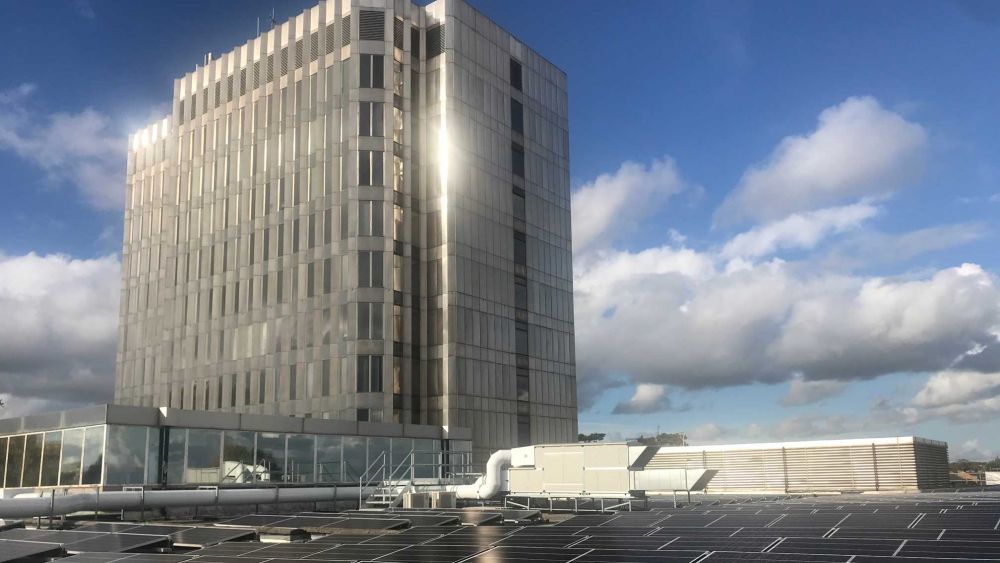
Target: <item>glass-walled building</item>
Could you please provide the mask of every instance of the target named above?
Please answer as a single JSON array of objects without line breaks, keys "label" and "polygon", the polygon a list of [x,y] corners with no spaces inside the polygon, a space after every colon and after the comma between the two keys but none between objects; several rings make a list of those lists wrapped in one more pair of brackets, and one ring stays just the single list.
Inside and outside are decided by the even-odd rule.
[{"label": "glass-walled building", "polygon": [[8,497],[23,489],[51,487],[100,487],[108,489],[138,486],[157,488],[201,485],[250,486],[261,483],[291,485],[322,484],[356,484],[368,468],[382,466],[400,468],[412,479],[439,479],[468,472],[471,448],[471,433],[464,429],[380,423],[366,423],[226,413],[214,413],[109,405],[0,420],[0,485]]},{"label": "glass-walled building", "polygon": [[481,464],[497,449],[577,439],[567,81],[565,73],[462,0],[318,0],[316,5],[225,53],[212,57],[174,82],[170,115],[129,137],[115,403],[140,406],[375,422],[459,426],[472,429],[475,459]]}]

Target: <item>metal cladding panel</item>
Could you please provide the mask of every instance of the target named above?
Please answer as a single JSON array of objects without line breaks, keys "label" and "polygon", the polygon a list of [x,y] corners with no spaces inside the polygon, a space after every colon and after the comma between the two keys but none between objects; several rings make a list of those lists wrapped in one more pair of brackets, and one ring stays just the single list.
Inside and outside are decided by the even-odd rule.
[{"label": "metal cladding panel", "polygon": [[551,492],[580,492],[584,490],[584,471],[583,467],[584,455],[582,446],[568,447],[548,447],[540,446],[536,452],[536,470],[541,470],[543,477],[542,486],[544,491]]},{"label": "metal cladding panel", "polygon": [[511,463],[513,467],[531,467],[535,465],[534,446],[524,446],[526,447],[511,448]]},{"label": "metal cladding panel", "polygon": [[713,446],[698,450],[694,448],[662,448],[645,467],[649,470],[662,469],[705,468],[719,471],[706,490],[710,492],[741,491],[784,492],[828,492],[927,489],[948,486],[947,447],[945,443],[915,438],[898,439],[846,440],[789,443],[785,446],[778,444],[764,444],[741,446]]}]

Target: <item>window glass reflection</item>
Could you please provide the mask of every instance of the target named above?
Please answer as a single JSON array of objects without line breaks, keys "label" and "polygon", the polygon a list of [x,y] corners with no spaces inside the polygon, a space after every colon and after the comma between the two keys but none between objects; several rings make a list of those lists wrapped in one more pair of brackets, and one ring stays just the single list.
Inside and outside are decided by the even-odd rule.
[{"label": "window glass reflection", "polygon": [[367,467],[366,453],[367,445],[367,441],[364,437],[346,436],[343,439],[343,457],[344,479],[348,481],[358,481]]},{"label": "window glass reflection", "polygon": [[285,457],[285,435],[280,433],[258,433],[256,445],[256,464],[261,466],[259,476],[261,481],[279,482],[283,480]]},{"label": "window glass reflection", "polygon": [[54,486],[58,485],[59,474],[60,454],[62,432],[59,431],[45,433],[44,440],[42,460],[41,486]]},{"label": "window glass reflection", "polygon": [[220,479],[220,465],[221,431],[215,430],[190,429],[188,435],[187,474],[184,480],[189,483],[217,483]]},{"label": "window glass reflection", "polygon": [[94,426],[85,429],[82,476],[81,484],[100,484],[103,461],[104,437],[104,426]]},{"label": "window glass reflection", "polygon": [[[390,461],[390,438],[385,438],[373,437],[368,439],[368,451],[366,467],[376,462],[380,455],[384,453],[385,454],[384,463],[388,464]],[[377,466],[381,465],[383,461],[379,461],[376,465]]]},{"label": "window glass reflection", "polygon": [[145,472],[146,440],[147,427],[129,426],[108,426],[108,435],[105,484],[128,485],[143,484]]},{"label": "window glass reflection", "polygon": [[160,467],[160,429],[156,428],[148,428],[148,434],[146,460],[146,483],[151,484],[159,483],[162,479],[159,473]]},{"label": "window glass reflection", "polygon": [[167,436],[166,475],[168,484],[182,484],[184,481],[184,460],[187,441],[187,430],[179,428],[169,428]]},{"label": "window glass reflection", "polygon": [[438,440],[427,439],[423,440],[414,440],[414,476],[418,478],[432,478],[439,477],[438,472],[439,461],[441,454]]},{"label": "window glass reflection", "polygon": [[26,437],[22,479],[21,487],[35,487],[39,485],[43,440],[43,434],[31,434]]},{"label": "window glass reflection", "polygon": [[287,445],[287,465],[285,481],[289,482],[304,483],[314,482],[315,446],[315,437],[310,435],[289,435]]},{"label": "window glass reflection", "polygon": [[0,439],[0,483],[3,483],[4,478],[6,469],[6,459],[8,442],[8,438],[4,437]]},{"label": "window glass reflection", "polygon": [[322,436],[317,436],[317,478],[318,482],[327,483],[334,483],[339,482],[343,479],[342,474],[342,438],[339,436]]},{"label": "window glass reflection", "polygon": [[21,487],[21,473],[25,441],[25,436],[15,436],[10,438],[9,442],[6,469],[5,487]]},{"label": "window glass reflection", "polygon": [[254,466],[254,432],[246,432],[226,431],[224,435],[223,454],[223,474],[222,481],[228,483],[250,483],[256,480],[256,476],[259,472],[258,468]]},{"label": "window glass reflection", "polygon": [[63,434],[62,457],[59,481],[59,485],[66,486],[79,485],[80,481],[81,457],[83,445],[84,433],[84,429],[80,428],[66,430]]}]

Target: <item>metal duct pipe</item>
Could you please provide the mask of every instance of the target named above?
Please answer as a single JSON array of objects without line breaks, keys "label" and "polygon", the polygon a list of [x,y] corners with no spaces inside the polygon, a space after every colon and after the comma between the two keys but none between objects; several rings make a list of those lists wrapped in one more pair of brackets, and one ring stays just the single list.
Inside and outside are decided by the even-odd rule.
[{"label": "metal duct pipe", "polygon": [[0,500],[0,518],[23,518],[64,515],[82,511],[113,511],[168,507],[289,503],[296,502],[320,502],[340,500],[353,500],[364,497],[371,493],[371,489],[360,490],[355,486],[351,487],[269,488],[263,489],[225,489],[122,491],[69,494],[57,496],[53,490],[51,494]]},{"label": "metal duct pipe", "polygon": [[511,450],[498,450],[491,455],[486,465],[486,473],[482,475],[471,485],[446,486],[444,490],[456,492],[456,497],[464,499],[490,499],[500,491],[504,480],[503,475],[511,465]]}]

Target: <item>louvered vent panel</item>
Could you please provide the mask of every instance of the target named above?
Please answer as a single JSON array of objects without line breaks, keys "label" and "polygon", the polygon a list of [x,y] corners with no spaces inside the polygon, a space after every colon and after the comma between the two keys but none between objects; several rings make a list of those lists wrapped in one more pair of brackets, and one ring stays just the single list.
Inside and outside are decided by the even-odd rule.
[{"label": "louvered vent panel", "polygon": [[341,45],[346,46],[350,45],[351,37],[351,15],[347,14],[342,18],[341,23]]},{"label": "louvered vent panel", "polygon": [[428,29],[426,33],[426,58],[430,59],[442,54],[445,40],[445,25],[440,25],[435,27]]},{"label": "louvered vent panel", "polygon": [[234,77],[231,75],[227,77],[227,102],[232,101],[234,92]]},{"label": "louvered vent panel", "polygon": [[325,39],[326,43],[325,54],[329,54],[332,53],[335,45],[335,24],[331,23],[332,24],[327,25],[325,31]]},{"label": "louvered vent panel", "polygon": [[310,61],[317,61],[319,54],[319,37],[318,32],[315,32],[310,35]]},{"label": "louvered vent panel", "polygon": [[184,100],[179,101],[178,121],[179,125],[183,124],[185,120],[185,104]]},{"label": "louvered vent panel", "polygon": [[295,57],[295,69],[299,69],[302,68],[303,60],[303,41],[301,39],[296,42],[294,47]]},{"label": "louvered vent panel", "polygon": [[288,49],[289,48],[285,47],[280,50],[279,60],[280,76],[286,76],[288,69]]},{"label": "louvered vent panel", "polygon": [[260,85],[260,62],[256,61],[253,66],[252,89],[257,89]]},{"label": "louvered vent panel", "polygon": [[209,104],[208,89],[209,88],[205,87],[202,93],[202,113],[207,112],[209,108]]},{"label": "louvered vent panel", "polygon": [[273,81],[274,77],[274,55],[270,54],[266,60],[265,75],[265,82],[269,82]]},{"label": "louvered vent panel", "polygon": [[393,35],[394,45],[395,48],[404,49],[404,23],[402,19],[398,17],[394,19]]},{"label": "louvered vent panel", "polygon": [[245,95],[246,91],[246,79],[247,77],[246,68],[242,68],[240,72],[240,96]]},{"label": "louvered vent panel", "polygon": [[222,102],[221,91],[221,87],[222,83],[220,81],[215,83],[215,102],[216,106],[220,106]]},{"label": "louvered vent panel", "polygon": [[384,12],[379,11],[361,10],[359,24],[359,38],[362,40],[373,40],[380,41],[384,39],[385,27],[385,17]]},{"label": "louvered vent panel", "polygon": [[411,27],[411,52],[413,57],[419,57],[420,53],[420,30],[416,27]]},{"label": "louvered vent panel", "polygon": [[717,474],[710,482],[705,492],[738,492],[752,491],[797,493],[925,489],[948,486],[947,447],[925,442],[895,444],[821,445],[805,447],[748,449],[739,450],[675,452],[670,448],[661,448],[646,465],[646,469],[688,469],[705,468],[717,470]]}]

